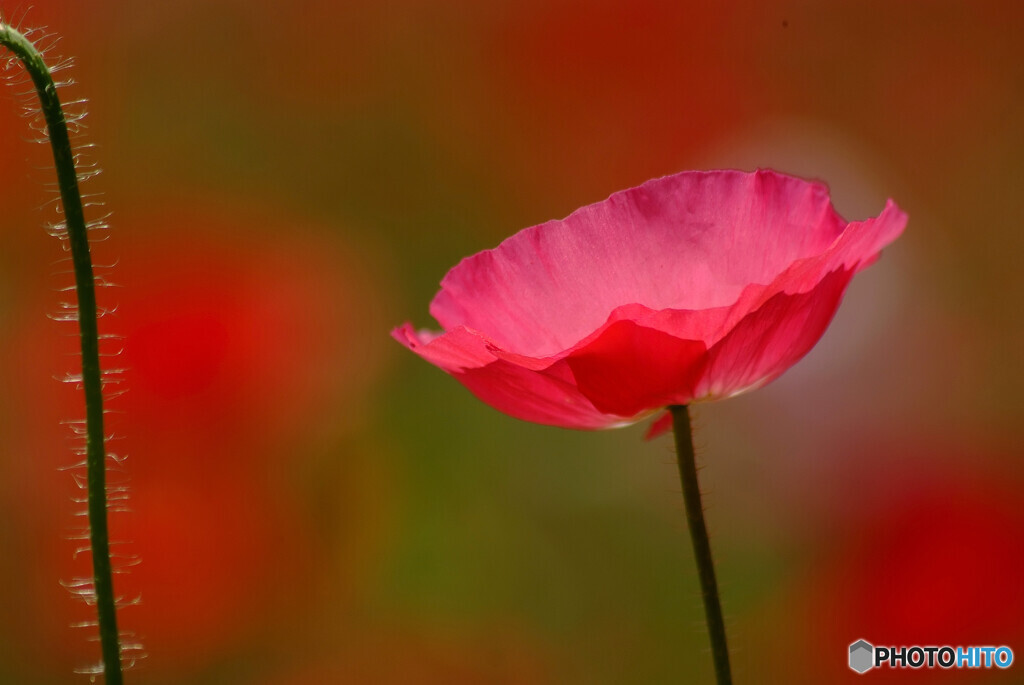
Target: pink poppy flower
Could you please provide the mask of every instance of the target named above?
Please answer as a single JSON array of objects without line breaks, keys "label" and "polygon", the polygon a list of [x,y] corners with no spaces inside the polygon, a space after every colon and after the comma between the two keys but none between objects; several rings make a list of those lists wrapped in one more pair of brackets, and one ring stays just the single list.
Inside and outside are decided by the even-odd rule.
[{"label": "pink poppy flower", "polygon": [[416,331],[408,322],[391,334],[415,353],[452,375],[483,401],[519,419],[571,428],[592,429],[628,424],[666,406],[729,397],[772,381],[809,351],[827,327],[853,274],[875,261],[881,249],[902,233],[907,216],[890,200],[878,218],[846,223],[835,211],[824,185],[765,170],[749,173],[734,171],[684,172],[651,181],[580,209],[568,217],[522,230],[495,248],[465,259],[445,276],[429,310],[445,332]]}]

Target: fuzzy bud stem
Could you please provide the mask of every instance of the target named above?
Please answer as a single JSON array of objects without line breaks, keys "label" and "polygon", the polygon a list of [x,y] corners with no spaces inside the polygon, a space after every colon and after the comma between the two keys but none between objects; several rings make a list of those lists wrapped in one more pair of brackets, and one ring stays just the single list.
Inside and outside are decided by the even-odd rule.
[{"label": "fuzzy bud stem", "polygon": [[84,389],[86,409],[88,511],[95,591],[102,656],[102,668],[107,685],[121,685],[123,681],[120,650],[110,557],[107,517],[103,400],[98,345],[98,324],[94,277],[83,207],[66,120],[50,70],[37,49],[24,35],[5,23],[0,23],[0,42],[20,60],[31,77],[45,118],[56,169],[74,270],[78,307],[82,362],[82,384]]}]

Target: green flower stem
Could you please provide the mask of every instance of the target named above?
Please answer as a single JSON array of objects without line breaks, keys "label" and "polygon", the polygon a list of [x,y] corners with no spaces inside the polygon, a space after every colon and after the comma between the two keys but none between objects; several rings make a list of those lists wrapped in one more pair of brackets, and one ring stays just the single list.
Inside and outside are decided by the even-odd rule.
[{"label": "green flower stem", "polygon": [[46,122],[57,174],[75,275],[82,360],[82,380],[85,396],[87,431],[86,452],[89,526],[103,671],[107,685],[119,685],[123,682],[109,548],[107,516],[103,400],[98,345],[97,310],[92,262],[78,181],[65,118],[50,71],[39,52],[23,34],[6,24],[0,24],[0,44],[6,47],[21,61],[32,78]]},{"label": "green flower stem", "polygon": [[704,519],[701,495],[698,482],[689,411],[686,405],[669,406],[672,415],[679,468],[687,520],[700,581],[710,639],[717,685],[731,685],[732,681],[725,628],[707,530]]}]

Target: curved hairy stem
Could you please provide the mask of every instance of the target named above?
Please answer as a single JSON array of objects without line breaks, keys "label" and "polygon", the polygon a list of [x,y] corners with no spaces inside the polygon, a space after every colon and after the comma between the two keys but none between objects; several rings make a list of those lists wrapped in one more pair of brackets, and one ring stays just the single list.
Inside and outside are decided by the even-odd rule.
[{"label": "curved hairy stem", "polygon": [[7,24],[0,23],[0,43],[11,51],[23,64],[34,84],[46,122],[55,164],[75,275],[82,360],[82,380],[85,396],[87,431],[86,459],[87,467],[88,510],[94,579],[94,587],[101,644],[103,671],[107,685],[122,685],[122,673],[109,547],[107,515],[103,402],[99,357],[97,311],[93,271],[81,196],[65,117],[51,73],[40,53],[25,36]]}]

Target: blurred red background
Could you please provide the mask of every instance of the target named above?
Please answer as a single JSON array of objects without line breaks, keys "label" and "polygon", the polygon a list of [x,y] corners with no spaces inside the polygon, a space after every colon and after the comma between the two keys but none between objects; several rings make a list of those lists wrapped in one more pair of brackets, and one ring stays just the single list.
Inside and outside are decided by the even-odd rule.
[{"label": "blurred red background", "polygon": [[[448,267],[510,234],[647,179],[686,168],[767,167],[828,181],[838,210],[851,220],[876,214],[890,195],[911,215],[907,233],[855,282],[829,333],[800,365],[763,391],[696,410],[703,481],[739,682],[829,683],[845,678],[849,643],[992,641],[1022,651],[1022,434],[1021,195],[1024,12],[1012,2],[743,2],[720,6],[662,0],[366,2],[227,0],[165,4],[95,0],[0,7],[5,17],[61,35],[51,54],[76,56],[65,98],[89,98],[81,140],[104,172],[83,187],[102,194],[112,227],[95,256],[112,287],[102,292],[110,367],[121,369],[109,420],[129,500],[112,520],[126,572],[116,585],[129,601],[120,618],[146,652],[128,677],[135,683],[561,683],[708,682],[711,668],[669,441],[642,442],[643,427],[591,434],[526,425],[496,413],[389,340],[388,330],[405,319],[429,327],[427,305]],[[73,555],[78,531],[72,425],[83,414],[75,385],[56,382],[75,367],[73,326],[52,321],[69,281],[60,245],[42,227],[55,219],[47,149],[32,143],[17,86],[4,89],[0,289],[0,347],[7,390],[0,399],[0,579],[0,683],[56,684],[96,658],[88,630],[67,627],[89,613],[61,584],[88,572],[88,554]],[[1008,682],[1012,671],[947,674],[959,682]],[[930,679],[934,674],[881,673],[870,677]]]}]

